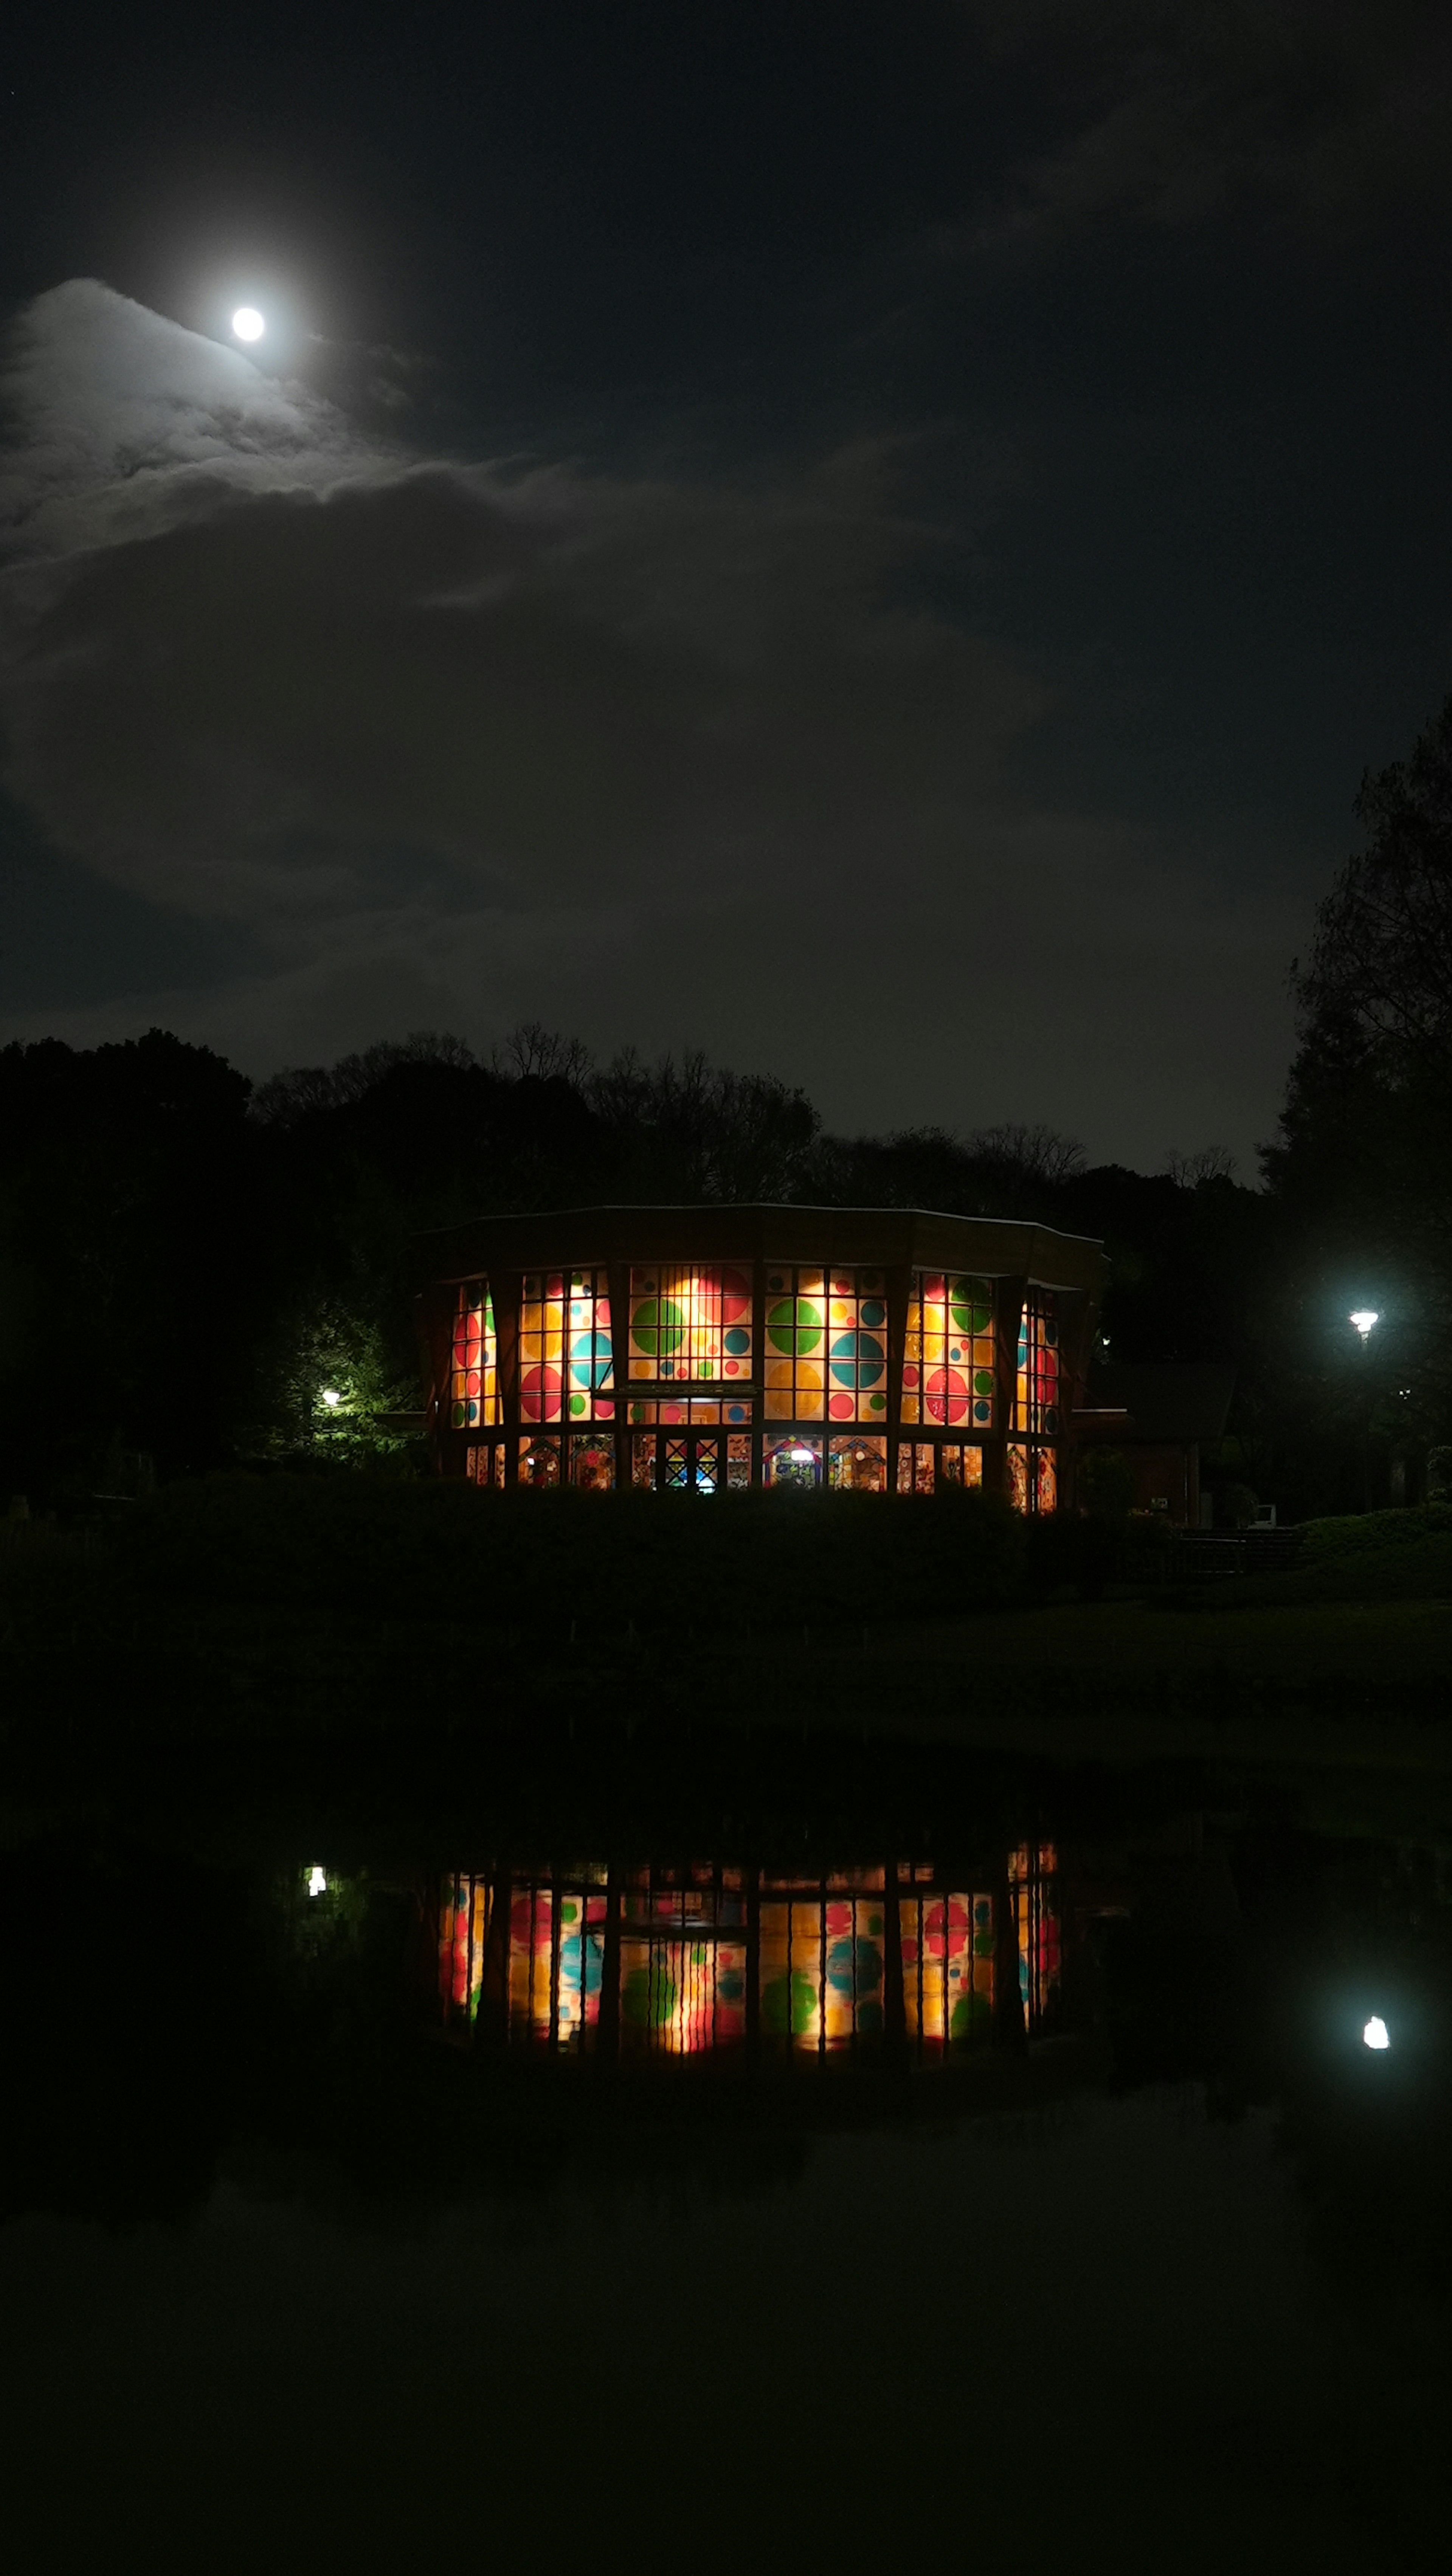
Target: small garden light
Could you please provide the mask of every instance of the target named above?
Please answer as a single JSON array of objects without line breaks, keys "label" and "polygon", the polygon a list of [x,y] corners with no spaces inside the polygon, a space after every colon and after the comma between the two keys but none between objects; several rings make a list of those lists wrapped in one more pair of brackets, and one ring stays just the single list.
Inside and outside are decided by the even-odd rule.
[{"label": "small garden light", "polygon": [[307,1891],[310,1897],[315,1897],[327,1891],[327,1881],[325,1871],[321,1866],[315,1865],[308,1872]]},{"label": "small garden light", "polygon": [[1352,1312],[1348,1318],[1358,1332],[1364,1346],[1372,1329],[1378,1320],[1378,1313],[1374,1310],[1360,1309]]},{"label": "small garden light", "polygon": [[1388,2029],[1385,2021],[1379,2016],[1373,2015],[1364,2026],[1362,2035],[1364,2043],[1369,2049],[1376,2051],[1385,2051],[1390,2045]]},{"label": "small garden light", "polygon": [[333,1388],[324,1388],[322,1392],[322,1403],[330,1410],[335,1410],[340,1404],[342,1400],[340,1392]]}]

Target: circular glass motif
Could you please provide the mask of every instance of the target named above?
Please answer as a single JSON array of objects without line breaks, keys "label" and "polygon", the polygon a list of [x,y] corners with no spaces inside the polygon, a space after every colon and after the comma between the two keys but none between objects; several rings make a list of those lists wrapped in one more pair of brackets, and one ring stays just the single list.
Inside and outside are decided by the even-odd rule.
[{"label": "circular glass motif", "polygon": [[831,1376],[837,1385],[852,1388],[866,1388],[875,1384],[883,1375],[885,1366],[885,1348],[879,1337],[867,1331],[848,1332],[833,1339],[830,1352]]},{"label": "circular glass motif", "polygon": [[452,1413],[452,1427],[457,1428],[465,1427],[466,1418],[464,1402],[457,1401],[453,1404]]},{"label": "circular glass motif", "polygon": [[738,1359],[750,1353],[750,1332],[748,1327],[730,1325],[723,1335],[723,1347],[728,1356]]},{"label": "circular glass motif", "polygon": [[[720,1310],[722,1323],[728,1327],[736,1325],[744,1319],[749,1322],[751,1295],[750,1281],[741,1271],[726,1266],[720,1274]],[[728,1333],[728,1347],[732,1346]]]},{"label": "circular glass motif", "polygon": [[959,1277],[950,1282],[949,1295],[954,1329],[965,1335],[984,1335],[991,1328],[991,1293],[983,1279]]},{"label": "circular glass motif", "polygon": [[822,1338],[824,1319],[820,1305],[809,1298],[784,1298],[769,1308],[766,1321],[768,1342],[775,1351],[790,1355],[808,1354],[816,1350]]},{"label": "circular glass motif", "polygon": [[631,1339],[636,1349],[645,1355],[659,1359],[671,1356],[680,1351],[684,1340],[684,1316],[680,1305],[668,1299],[647,1299],[638,1304],[633,1311],[631,1321]]},{"label": "circular glass motif", "polygon": [[967,1418],[971,1401],[967,1381],[961,1370],[940,1368],[929,1372],[926,1385],[926,1405],[929,1418],[938,1423],[957,1423]]},{"label": "circular glass motif", "polygon": [[522,1372],[520,1392],[520,1411],[522,1420],[533,1422],[555,1419],[560,1413],[561,1373],[554,1365],[548,1363],[527,1368]]},{"label": "circular glass motif", "polygon": [[587,1331],[572,1336],[570,1347],[570,1376],[572,1385],[579,1388],[602,1388],[609,1376],[612,1360],[611,1342],[608,1333]]}]

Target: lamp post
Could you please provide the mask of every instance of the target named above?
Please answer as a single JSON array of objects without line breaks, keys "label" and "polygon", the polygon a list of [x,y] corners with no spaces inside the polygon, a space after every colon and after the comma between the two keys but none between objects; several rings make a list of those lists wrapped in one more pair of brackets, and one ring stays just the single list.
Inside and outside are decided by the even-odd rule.
[{"label": "lamp post", "polygon": [[1362,1354],[1363,1381],[1363,1509],[1369,1513],[1371,1507],[1370,1449],[1372,1420],[1372,1397],[1369,1354],[1371,1332],[1379,1320],[1377,1310],[1360,1308],[1352,1311],[1348,1319],[1359,1334]]}]

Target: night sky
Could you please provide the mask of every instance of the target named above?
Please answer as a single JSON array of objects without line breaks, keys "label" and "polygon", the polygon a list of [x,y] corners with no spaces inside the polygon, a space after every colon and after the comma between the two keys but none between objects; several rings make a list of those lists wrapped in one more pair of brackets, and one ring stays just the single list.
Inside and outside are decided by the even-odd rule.
[{"label": "night sky", "polygon": [[[1216,1141],[1241,1159],[1273,1128],[1292,1037],[1285,972],[1356,832],[1350,808],[1362,770],[1402,754],[1452,685],[1448,512],[1452,11],[1390,0],[1131,0],[636,7],[472,4],[421,10],[33,11],[4,57],[0,165],[4,377],[0,1036],[117,1037],[160,1022],[262,1074],[420,1028],[452,1029],[483,1049],[524,1017],[646,1052],[686,1045],[805,1086],[839,1128],[1045,1120],[1145,1168]],[[243,302],[270,325],[250,357],[228,327]]]}]

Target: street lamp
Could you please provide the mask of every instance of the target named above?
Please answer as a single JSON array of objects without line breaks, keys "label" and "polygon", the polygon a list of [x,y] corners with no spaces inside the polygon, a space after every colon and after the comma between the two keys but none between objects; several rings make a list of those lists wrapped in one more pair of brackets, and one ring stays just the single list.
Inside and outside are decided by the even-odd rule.
[{"label": "street lamp", "polygon": [[1363,1392],[1364,1414],[1363,1445],[1363,1510],[1371,1511],[1371,1445],[1373,1397],[1369,1372],[1369,1344],[1371,1332],[1378,1320],[1378,1311],[1362,1308],[1350,1312],[1349,1321],[1359,1334],[1364,1367],[1368,1372]]}]

